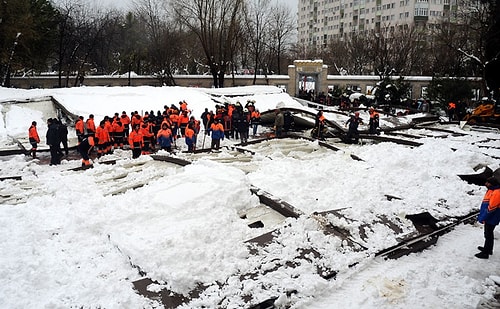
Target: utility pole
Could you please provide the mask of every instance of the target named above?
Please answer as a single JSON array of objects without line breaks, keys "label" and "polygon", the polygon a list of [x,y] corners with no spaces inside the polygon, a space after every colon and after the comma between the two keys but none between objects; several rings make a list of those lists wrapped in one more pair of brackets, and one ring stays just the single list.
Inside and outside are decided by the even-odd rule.
[{"label": "utility pole", "polygon": [[2,86],[5,87],[10,87],[10,70],[11,64],[15,51],[15,49],[18,43],[18,38],[22,35],[20,34],[22,33],[18,32],[15,39],[13,46],[12,45],[10,56],[8,61],[6,70],[4,78],[2,82]]}]

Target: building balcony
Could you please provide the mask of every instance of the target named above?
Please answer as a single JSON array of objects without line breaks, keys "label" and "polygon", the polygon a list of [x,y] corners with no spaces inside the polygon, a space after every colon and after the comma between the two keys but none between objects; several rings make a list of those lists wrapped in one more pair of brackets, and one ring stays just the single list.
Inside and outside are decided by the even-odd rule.
[{"label": "building balcony", "polygon": [[429,18],[428,16],[414,16],[414,22],[427,22]]}]

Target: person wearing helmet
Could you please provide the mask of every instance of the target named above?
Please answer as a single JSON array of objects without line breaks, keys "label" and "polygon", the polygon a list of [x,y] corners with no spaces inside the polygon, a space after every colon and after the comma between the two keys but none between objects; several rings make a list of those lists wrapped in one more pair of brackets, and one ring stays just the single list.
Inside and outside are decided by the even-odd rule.
[{"label": "person wearing helmet", "polygon": [[243,108],[243,113],[239,115],[239,117],[236,122],[236,127],[240,137],[241,144],[244,145],[247,143],[249,134],[249,124],[250,116],[247,108]]},{"label": "person wearing helmet", "polygon": [[352,114],[345,124],[345,126],[348,126],[348,131],[346,137],[346,143],[358,143],[359,139],[359,135],[358,128],[359,124],[364,124],[362,120],[359,116],[359,112],[355,112],[353,116]]}]

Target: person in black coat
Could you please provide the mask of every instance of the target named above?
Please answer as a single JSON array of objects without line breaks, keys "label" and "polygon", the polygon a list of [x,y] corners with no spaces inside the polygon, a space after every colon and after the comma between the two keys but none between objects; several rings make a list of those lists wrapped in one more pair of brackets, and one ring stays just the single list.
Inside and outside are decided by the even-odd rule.
[{"label": "person in black coat", "polygon": [[[54,120],[57,121],[60,140],[61,144],[62,143],[65,155],[68,156],[69,153],[68,148],[68,131],[67,126],[60,121],[58,120]],[[60,151],[62,155],[62,150],[60,150]]]},{"label": "person in black coat", "polygon": [[358,128],[359,124],[364,124],[362,120],[359,116],[359,112],[355,112],[355,114],[350,116],[345,125],[348,126],[348,131],[346,137],[346,142],[349,143],[358,143],[359,139],[359,133]]},{"label": "person in black coat", "polygon": [[240,136],[240,140],[242,145],[246,145],[248,140],[249,132],[249,115],[248,110],[246,107],[244,110],[243,108],[243,113],[238,116],[236,127],[237,125],[237,130]]},{"label": "person in black coat", "polygon": [[51,157],[50,165],[56,165],[60,164],[61,155],[60,144],[61,143],[59,130],[59,126],[56,119],[49,118],[47,121],[48,129],[46,135],[47,146],[49,144]]},{"label": "person in black coat", "polygon": [[284,123],[283,128],[283,132],[289,132],[292,128],[294,124],[294,118],[291,112],[287,110],[283,114]]}]

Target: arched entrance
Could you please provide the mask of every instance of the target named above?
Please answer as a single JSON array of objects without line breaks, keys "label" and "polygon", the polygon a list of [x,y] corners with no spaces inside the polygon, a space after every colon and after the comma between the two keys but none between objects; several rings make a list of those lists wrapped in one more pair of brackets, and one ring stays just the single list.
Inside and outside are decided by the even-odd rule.
[{"label": "arched entrance", "polygon": [[289,92],[290,94],[294,94],[294,96],[309,100],[322,92],[326,93],[328,91],[327,86],[327,73],[328,67],[324,65],[322,60],[295,60],[293,65],[289,66],[288,72],[290,77]]}]

